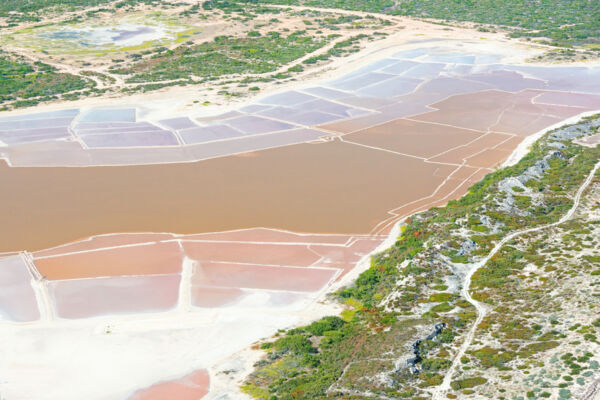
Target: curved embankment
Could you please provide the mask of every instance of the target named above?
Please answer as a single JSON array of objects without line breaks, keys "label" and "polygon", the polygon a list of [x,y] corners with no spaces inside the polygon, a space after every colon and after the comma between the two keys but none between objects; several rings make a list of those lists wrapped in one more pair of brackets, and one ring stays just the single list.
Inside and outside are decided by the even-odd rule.
[{"label": "curved embankment", "polygon": [[586,179],[579,188],[574,198],[572,206],[565,215],[556,222],[533,228],[525,229],[514,232],[506,236],[499,242],[496,245],[485,258],[478,262],[473,264],[465,276],[461,292],[461,295],[476,308],[477,313],[477,317],[459,350],[455,356],[449,369],[446,373],[442,383],[434,392],[433,399],[442,399],[446,397],[443,394],[449,390],[452,377],[461,359],[473,341],[478,325],[482,322],[487,313],[486,307],[480,302],[473,299],[470,293],[470,286],[472,277],[475,272],[486,264],[506,243],[519,236],[525,234],[539,231],[562,224],[572,218],[580,203],[582,194],[592,181],[597,171],[600,167],[600,160],[590,172]]}]

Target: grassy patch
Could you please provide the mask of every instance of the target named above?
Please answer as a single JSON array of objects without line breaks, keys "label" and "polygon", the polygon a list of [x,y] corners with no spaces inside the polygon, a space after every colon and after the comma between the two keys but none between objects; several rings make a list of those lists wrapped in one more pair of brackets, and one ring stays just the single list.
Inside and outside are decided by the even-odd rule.
[{"label": "grassy patch", "polygon": [[11,101],[26,101],[33,105],[42,100],[47,99],[57,95],[80,90],[93,88],[95,86],[92,81],[78,76],[66,73],[58,73],[54,67],[38,62],[30,63],[19,57],[2,52],[0,52],[0,103]]}]

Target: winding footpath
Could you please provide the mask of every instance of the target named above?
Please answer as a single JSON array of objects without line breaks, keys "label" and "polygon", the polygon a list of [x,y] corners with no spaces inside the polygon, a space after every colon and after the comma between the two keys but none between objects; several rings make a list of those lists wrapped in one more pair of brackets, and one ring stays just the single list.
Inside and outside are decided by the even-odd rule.
[{"label": "winding footpath", "polygon": [[470,294],[469,290],[473,274],[482,267],[509,241],[521,235],[538,231],[559,225],[571,219],[575,213],[580,203],[583,193],[592,181],[597,171],[600,167],[600,161],[598,161],[576,193],[573,204],[567,213],[556,222],[538,227],[525,229],[514,232],[506,236],[499,242],[496,245],[485,258],[476,263],[474,263],[466,275],[462,286],[461,295],[476,308],[477,313],[477,317],[455,357],[441,384],[434,390],[432,399],[446,399],[445,394],[450,388],[452,378],[462,358],[474,339],[477,327],[483,320],[487,313],[486,307],[480,302],[473,299]]}]

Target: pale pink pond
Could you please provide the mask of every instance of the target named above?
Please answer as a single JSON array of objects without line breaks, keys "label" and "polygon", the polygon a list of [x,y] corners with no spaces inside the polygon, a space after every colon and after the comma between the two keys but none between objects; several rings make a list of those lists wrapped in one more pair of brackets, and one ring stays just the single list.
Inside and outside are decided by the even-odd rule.
[{"label": "pale pink pond", "polygon": [[36,320],[40,318],[36,297],[32,285],[32,276],[29,272],[26,263],[21,255],[0,258],[0,318],[18,322],[24,322]]},{"label": "pale pink pond", "polygon": [[338,271],[334,269],[303,267],[277,267],[258,265],[203,262],[196,267],[192,280],[193,285],[224,287],[261,289],[291,291],[312,292],[320,290],[335,277]]},{"label": "pale pink pond", "polygon": [[104,315],[162,312],[172,309],[177,305],[180,281],[180,275],[171,275],[135,276],[128,277],[124,276],[53,281],[48,282],[48,288],[57,316],[61,318],[83,318]]},{"label": "pale pink pond", "polygon": [[194,372],[181,378],[170,381],[160,382],[145,389],[140,390],[132,395],[128,400],[198,400],[204,397],[209,392],[210,378],[208,372],[203,369]]}]

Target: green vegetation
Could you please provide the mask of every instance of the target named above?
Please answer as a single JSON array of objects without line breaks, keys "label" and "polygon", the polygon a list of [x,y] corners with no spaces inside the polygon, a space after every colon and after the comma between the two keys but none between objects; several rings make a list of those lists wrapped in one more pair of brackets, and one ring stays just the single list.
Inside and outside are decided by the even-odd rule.
[{"label": "green vegetation", "polygon": [[[589,311],[597,307],[600,303],[586,292],[599,282],[594,282],[592,272],[599,249],[595,238],[598,234],[595,221],[589,221],[589,200],[584,200],[574,218],[560,225],[517,237],[506,245],[483,267],[474,274],[471,287],[473,297],[490,305],[488,314],[478,328],[474,343],[494,343],[494,345],[478,346],[467,353],[473,358],[465,363],[470,371],[477,369],[488,372],[486,376],[494,376],[493,367],[498,371],[511,371],[507,379],[517,381],[519,374],[527,375],[524,383],[541,397],[571,398],[566,388],[576,382],[580,387],[590,383],[586,380],[597,361],[592,359],[594,353],[589,351],[597,342],[596,328],[592,324],[565,322],[576,320],[589,322]],[[555,157],[549,160],[550,167],[541,178],[525,183],[531,188],[544,194],[544,202],[548,204],[565,204],[562,196],[575,191],[574,182],[580,182],[598,160],[598,149],[582,149],[566,141],[561,141],[567,147],[562,150],[565,157]],[[529,219],[546,218],[539,208],[532,207]],[[510,399],[517,397],[523,393],[513,387]],[[596,181],[596,188],[588,189],[592,200],[600,182]],[[567,348],[571,351],[558,357],[557,350]]]},{"label": "green vegetation", "polygon": [[481,385],[486,383],[487,381],[488,380],[482,377],[473,377],[471,378],[467,378],[459,380],[456,380],[451,383],[451,387],[455,390],[466,389]]},{"label": "green vegetation", "polygon": [[[168,3],[162,0],[121,0],[117,1],[113,0],[29,0],[25,1],[21,0],[3,0],[0,4],[0,18],[6,18],[10,24],[26,21],[42,21],[44,14],[50,12],[63,13],[77,11],[90,7],[94,7],[106,5],[113,3],[115,8],[122,8],[126,6],[134,6],[140,4],[155,4]],[[107,11],[110,9],[103,9]]]},{"label": "green vegetation", "polygon": [[320,61],[324,61],[329,59],[332,57],[338,57],[359,51],[358,42],[363,39],[368,37],[364,34],[361,34],[337,43],[336,43],[333,48],[327,51],[326,53],[308,58],[302,63],[307,64],[314,64]]},{"label": "green vegetation", "polygon": [[486,346],[471,352],[472,355],[477,359],[478,359],[482,367],[487,368],[491,367],[502,368],[506,364],[516,358],[516,352],[500,349],[493,348]]},{"label": "green vegetation", "polygon": [[489,0],[470,1],[452,0],[409,0],[401,2],[399,8],[392,12],[397,14],[459,21],[469,21],[486,24],[519,28],[510,33],[514,37],[526,37],[549,38],[554,45],[597,43],[600,39],[600,3],[583,0],[560,0],[556,1],[542,0],[502,0],[501,2]]},{"label": "green vegetation", "polygon": [[0,103],[12,102],[14,106],[34,105],[41,101],[57,98],[56,95],[65,94],[95,87],[93,81],[67,73],[58,73],[55,68],[40,62],[29,63],[23,59],[0,51]]},{"label": "green vegetation", "polygon": [[5,0],[0,3],[0,17],[9,18],[10,22],[31,21],[40,21],[42,16],[40,12],[45,9],[52,8],[59,8],[63,10],[75,10],[81,8],[102,5],[110,2],[114,0],[31,0],[27,1],[17,0]]},{"label": "green vegetation", "polygon": [[[504,0],[500,1],[486,0],[473,1],[455,0],[406,0],[399,2],[388,0],[264,0],[260,3],[299,5],[314,7],[331,8],[439,19],[444,20],[485,24],[478,28],[483,32],[491,30],[487,25],[496,25],[508,28],[512,37],[547,38],[547,43],[560,46],[579,45],[588,47],[600,43],[600,2],[584,0]],[[251,3],[256,0],[233,0],[237,3]]]},{"label": "green vegetation", "polygon": [[280,67],[318,49],[327,43],[326,37],[321,39],[308,35],[304,31],[299,31],[284,35],[273,31],[263,36],[249,35],[243,38],[224,36],[215,37],[214,41],[191,46],[183,45],[173,50],[163,48],[156,51],[152,57],[127,67],[117,67],[112,69],[111,73],[130,75],[126,82],[137,83],[180,80],[187,80],[193,76],[204,79],[213,79],[224,75],[241,74],[262,74],[275,71]]}]

